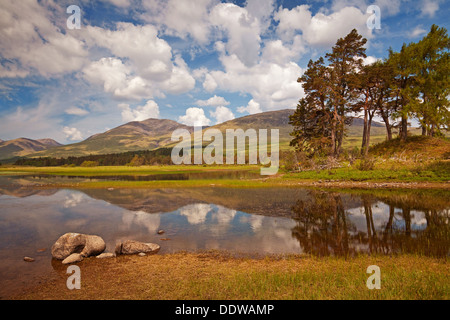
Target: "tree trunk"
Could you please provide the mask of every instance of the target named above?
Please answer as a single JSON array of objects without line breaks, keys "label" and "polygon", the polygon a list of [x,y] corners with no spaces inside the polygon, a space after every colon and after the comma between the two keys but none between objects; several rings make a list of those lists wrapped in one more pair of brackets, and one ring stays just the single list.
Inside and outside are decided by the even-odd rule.
[{"label": "tree trunk", "polygon": [[408,120],[406,116],[402,116],[401,123],[400,133],[400,137],[401,141],[405,142],[407,139],[407,138]]},{"label": "tree trunk", "polygon": [[343,141],[344,133],[343,129],[340,129],[338,136],[338,143],[336,151],[336,158],[338,158],[341,152],[342,145]]},{"label": "tree trunk", "polygon": [[368,98],[367,96],[366,99],[364,106],[364,121],[363,132],[361,150],[361,155],[364,156],[366,155],[367,140],[368,122],[368,112],[367,108]]},{"label": "tree trunk", "polygon": [[335,157],[335,153],[336,137],[336,127],[333,120],[331,131],[331,141],[330,156]]},{"label": "tree trunk", "polygon": [[367,125],[367,129],[366,136],[367,134],[366,140],[366,144],[364,152],[364,156],[367,156],[369,151],[370,144],[371,126],[372,121],[374,114],[374,113],[370,114],[369,113],[369,117]]},{"label": "tree trunk", "polygon": [[436,136],[435,135],[435,126],[433,123],[430,130],[429,129],[429,133],[428,135],[432,137]]},{"label": "tree trunk", "polygon": [[337,108],[335,107],[333,115],[332,123],[331,136],[331,149],[332,149],[330,153],[332,157],[337,158],[337,149],[336,144],[338,137],[337,138],[338,129],[337,131],[338,125],[338,117]]},{"label": "tree trunk", "polygon": [[426,126],[424,125],[422,125],[422,136],[426,136],[427,134]]},{"label": "tree trunk", "polygon": [[387,139],[388,141],[392,140],[392,129],[390,123],[389,118],[386,114],[381,108],[380,110],[380,114],[385,124],[386,128],[387,135]]}]

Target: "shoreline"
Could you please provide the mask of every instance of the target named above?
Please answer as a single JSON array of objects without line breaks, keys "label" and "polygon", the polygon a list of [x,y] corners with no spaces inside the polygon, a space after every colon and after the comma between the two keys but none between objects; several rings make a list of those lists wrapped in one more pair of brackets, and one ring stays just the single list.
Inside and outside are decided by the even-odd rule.
[{"label": "shoreline", "polygon": [[100,181],[88,182],[66,183],[41,183],[25,185],[19,185],[23,188],[38,189],[52,189],[56,188],[61,189],[67,188],[76,189],[133,189],[146,188],[150,189],[157,188],[194,188],[211,187],[234,188],[274,188],[281,187],[305,188],[348,189],[403,189],[407,190],[418,189],[433,189],[450,190],[450,182],[413,182],[391,181],[339,181],[305,180],[270,178],[268,179],[246,180],[189,180],[185,181],[177,180],[172,181],[168,180],[164,181]]},{"label": "shoreline", "polygon": [[[67,275],[65,271],[68,266],[63,266],[59,260],[55,262],[54,272],[37,286],[31,287],[28,291],[9,298],[13,300],[184,300],[302,300],[355,299],[448,299],[450,294],[449,284],[446,280],[450,274],[448,266],[448,258],[436,258],[413,255],[372,256],[364,255],[353,257],[319,257],[304,255],[265,256],[261,258],[237,257],[225,252],[210,251],[206,252],[184,252],[150,255],[142,257],[135,255],[103,259],[89,258],[77,264],[81,269],[82,285],[81,290],[68,290],[66,286]],[[381,290],[370,290],[366,287],[367,269],[371,265],[379,265],[382,275]]]},{"label": "shoreline", "polygon": [[[240,176],[227,176],[219,178],[204,176],[200,176],[185,180],[170,178],[171,174],[209,174],[241,172],[254,174],[259,171],[260,167],[247,165],[241,166],[184,166],[153,166],[131,167],[120,166],[84,168],[80,167],[71,168],[67,167],[0,167],[0,177],[23,177],[44,176],[54,180],[45,182],[46,178],[26,181],[19,186],[45,189],[52,188],[82,188],[86,189],[131,188],[180,188],[203,187],[254,188],[279,187],[364,189],[450,189],[450,177],[445,170],[439,173],[421,172],[414,172],[408,169],[402,170],[386,170],[360,171],[356,169],[341,169],[331,172],[324,172],[306,171],[298,173],[287,173],[281,171],[273,176],[244,177]],[[116,178],[132,176],[164,175],[168,175],[167,180],[121,180]],[[60,181],[55,179],[66,179],[66,181]],[[73,181],[67,181],[69,177]]]}]

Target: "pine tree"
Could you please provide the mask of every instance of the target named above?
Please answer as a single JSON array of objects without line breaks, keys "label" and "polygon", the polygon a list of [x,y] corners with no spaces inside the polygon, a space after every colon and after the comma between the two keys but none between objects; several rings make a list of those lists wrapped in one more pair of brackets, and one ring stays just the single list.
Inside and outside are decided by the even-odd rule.
[{"label": "pine tree", "polygon": [[414,73],[417,75],[416,79],[419,95],[419,99],[413,101],[413,110],[422,127],[422,135],[434,136],[440,133],[442,128],[448,129],[450,118],[449,112],[450,78],[450,54],[449,56],[450,41],[446,29],[433,25],[429,33],[418,43],[414,45],[415,53],[413,60]]},{"label": "pine tree", "polygon": [[297,110],[291,118],[291,122],[294,126],[292,145],[296,145],[301,149],[311,151],[324,151],[328,149],[327,155],[337,158],[341,151],[346,125],[350,124],[352,119],[349,115],[353,105],[359,94],[354,82],[355,75],[362,67],[362,58],[366,57],[364,45],[367,41],[354,29],[344,38],[339,39],[336,44],[326,56],[329,62],[327,67],[322,57],[314,62],[310,60],[307,70],[299,80],[303,85],[305,96],[299,104]]},{"label": "pine tree", "polygon": [[412,114],[414,101],[418,99],[418,94],[417,90],[416,77],[414,73],[414,52],[416,49],[413,44],[407,45],[404,43],[399,53],[395,52],[391,49],[389,49],[389,57],[387,61],[388,65],[393,69],[393,78],[391,84],[393,102],[392,100],[393,117],[400,118],[399,135],[401,141],[406,141],[408,133],[408,120]]},{"label": "pine tree", "polygon": [[382,115],[386,125],[388,140],[392,139],[392,135],[389,118],[389,113],[388,109],[390,97],[390,83],[392,75],[391,70],[387,64],[380,61],[378,61],[370,65],[363,66],[360,72],[354,75],[354,84],[360,93],[360,97],[354,105],[353,110],[355,112],[363,112],[364,124],[361,151],[361,155],[367,155],[370,143],[370,135],[372,120],[377,113]]},{"label": "pine tree", "polygon": [[340,154],[345,133],[345,126],[350,123],[351,119],[347,116],[350,111],[354,100],[358,98],[358,91],[353,84],[354,74],[362,69],[363,59],[367,57],[365,53],[366,50],[364,46],[368,40],[359,35],[355,28],[344,38],[340,38],[332,49],[331,53],[326,54],[326,57],[330,63],[329,67],[330,77],[330,103],[333,116],[331,122],[331,142],[333,150],[333,156],[336,157]]}]

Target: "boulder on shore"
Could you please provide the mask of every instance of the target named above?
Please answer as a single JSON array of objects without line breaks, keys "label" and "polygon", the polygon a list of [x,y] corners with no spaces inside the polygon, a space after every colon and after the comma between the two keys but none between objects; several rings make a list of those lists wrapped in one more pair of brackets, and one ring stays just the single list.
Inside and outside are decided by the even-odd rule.
[{"label": "boulder on shore", "polygon": [[143,253],[150,254],[155,254],[160,250],[160,246],[156,244],[152,243],[145,243],[137,241],[129,240],[127,240],[123,242],[116,245],[115,251],[116,255],[121,255],[119,254],[127,255]]},{"label": "boulder on shore", "polygon": [[54,244],[51,249],[52,257],[59,260],[63,260],[75,253],[79,254],[83,257],[95,256],[100,254],[106,249],[106,245],[104,241],[101,237],[94,235],[88,235],[77,233],[66,233],[59,238]]}]

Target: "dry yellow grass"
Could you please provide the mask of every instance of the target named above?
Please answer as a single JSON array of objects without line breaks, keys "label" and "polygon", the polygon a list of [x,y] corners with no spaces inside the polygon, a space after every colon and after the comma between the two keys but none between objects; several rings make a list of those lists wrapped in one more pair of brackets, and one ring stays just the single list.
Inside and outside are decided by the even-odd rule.
[{"label": "dry yellow grass", "polygon": [[[141,257],[137,256],[122,256],[105,260],[90,258],[78,264],[81,270],[81,290],[68,290],[66,286],[66,267],[59,262],[55,262],[57,272],[51,279],[15,299],[71,299],[96,300],[100,299],[139,300],[143,299],[150,300],[279,300],[340,299],[446,299],[450,297],[449,269],[447,259],[441,260],[419,256],[373,257],[364,256],[346,259],[340,258],[322,258],[291,256],[287,257],[273,257],[261,259],[237,258],[221,253],[207,252],[209,253],[181,253]],[[369,265],[378,265],[381,270],[381,290],[370,290],[365,286],[369,275],[366,271]]]}]

